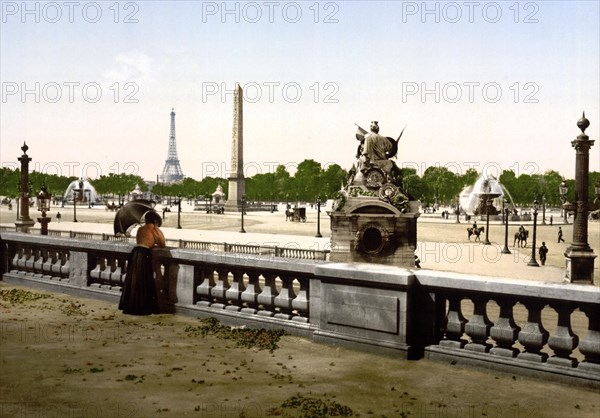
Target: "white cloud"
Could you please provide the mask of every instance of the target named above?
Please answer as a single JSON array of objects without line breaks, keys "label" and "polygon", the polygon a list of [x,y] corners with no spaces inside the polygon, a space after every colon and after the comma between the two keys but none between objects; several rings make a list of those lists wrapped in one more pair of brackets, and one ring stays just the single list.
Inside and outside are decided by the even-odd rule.
[{"label": "white cloud", "polygon": [[152,59],[147,55],[138,50],[134,50],[120,53],[114,57],[114,62],[113,67],[103,73],[104,77],[111,82],[141,82],[150,80],[152,77]]}]

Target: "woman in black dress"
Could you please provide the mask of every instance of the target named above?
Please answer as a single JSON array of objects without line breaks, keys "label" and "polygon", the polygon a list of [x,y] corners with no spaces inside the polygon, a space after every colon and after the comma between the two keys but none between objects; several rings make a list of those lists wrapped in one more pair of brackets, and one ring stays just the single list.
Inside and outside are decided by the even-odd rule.
[{"label": "woman in black dress", "polygon": [[154,211],[146,212],[145,219],[145,224],[139,228],[136,237],[136,246],[129,255],[126,275],[119,305],[119,309],[125,314],[138,315],[147,315],[160,313],[154,280],[154,273],[151,248],[156,247],[165,247],[165,239],[163,234],[159,227],[162,222],[160,216]]}]

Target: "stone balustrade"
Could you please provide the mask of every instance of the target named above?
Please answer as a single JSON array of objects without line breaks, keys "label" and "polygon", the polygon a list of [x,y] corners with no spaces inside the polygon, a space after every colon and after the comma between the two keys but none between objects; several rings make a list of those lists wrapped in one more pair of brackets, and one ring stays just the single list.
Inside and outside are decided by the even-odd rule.
[{"label": "stone balustrade", "polygon": [[[163,311],[204,317],[213,316],[227,324],[269,328],[278,328],[322,342],[338,344],[410,358],[426,357],[531,375],[564,382],[600,387],[600,288],[588,285],[558,284],[410,269],[371,264],[337,263],[307,259],[285,259],[273,252],[263,253],[250,246],[231,252],[180,246],[153,250],[156,278]],[[4,281],[86,296],[98,297],[117,302],[125,275],[128,256],[134,245],[121,241],[94,240],[4,232],[0,234],[2,254],[1,274]]]}]

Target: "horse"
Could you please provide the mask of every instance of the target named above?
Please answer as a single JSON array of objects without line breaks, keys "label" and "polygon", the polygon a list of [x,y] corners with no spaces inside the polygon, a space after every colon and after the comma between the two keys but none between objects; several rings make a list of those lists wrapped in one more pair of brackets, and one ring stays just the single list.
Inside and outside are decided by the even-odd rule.
[{"label": "horse", "polygon": [[522,231],[514,233],[514,237],[513,248],[517,242],[518,240],[518,246],[524,248],[526,247],[529,232],[528,230],[524,230]]},{"label": "horse", "polygon": [[290,209],[286,209],[285,213],[286,219],[286,223],[289,220],[293,221],[293,219],[294,211]]},{"label": "horse", "polygon": [[486,229],[484,227],[480,227],[475,229],[473,227],[469,227],[468,229],[467,227],[468,235],[469,242],[470,240],[471,235],[475,235],[475,241],[480,241],[480,237],[481,233]]}]

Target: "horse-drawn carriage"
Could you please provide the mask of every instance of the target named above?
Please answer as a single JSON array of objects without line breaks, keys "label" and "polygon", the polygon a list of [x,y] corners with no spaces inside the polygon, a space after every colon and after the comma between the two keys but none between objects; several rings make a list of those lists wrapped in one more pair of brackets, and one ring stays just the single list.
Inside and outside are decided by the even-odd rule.
[{"label": "horse-drawn carriage", "polygon": [[296,222],[306,222],[306,208],[299,208],[295,207],[295,208],[286,210],[286,221],[291,220],[289,221]]}]

